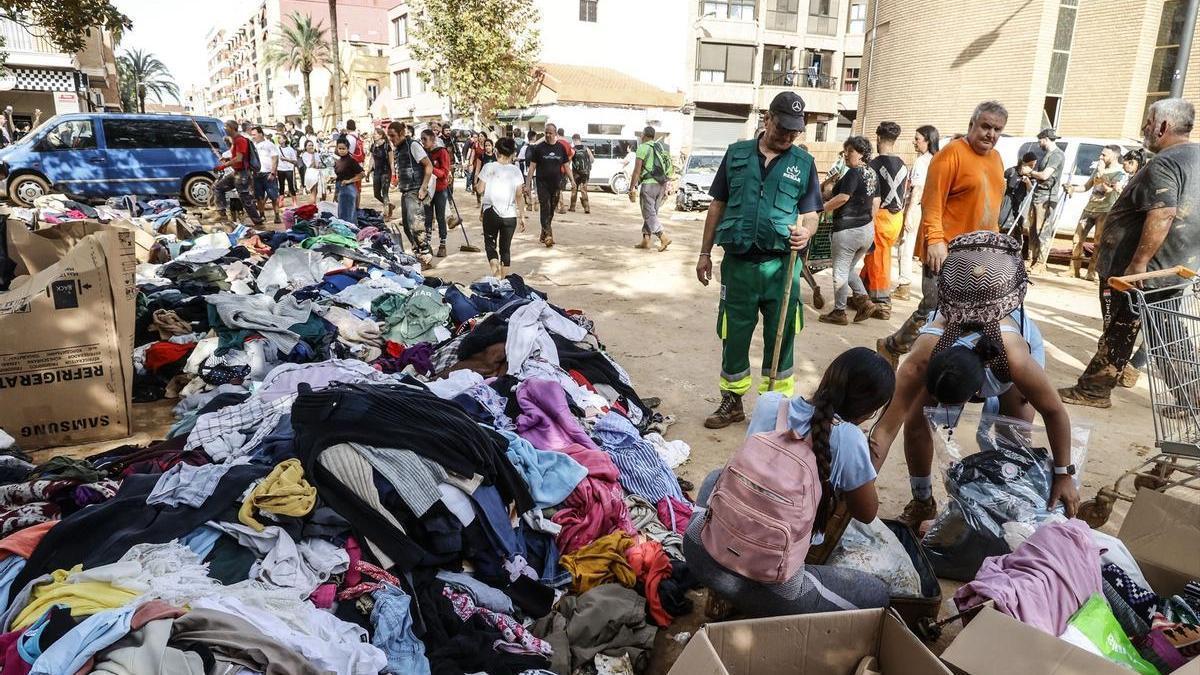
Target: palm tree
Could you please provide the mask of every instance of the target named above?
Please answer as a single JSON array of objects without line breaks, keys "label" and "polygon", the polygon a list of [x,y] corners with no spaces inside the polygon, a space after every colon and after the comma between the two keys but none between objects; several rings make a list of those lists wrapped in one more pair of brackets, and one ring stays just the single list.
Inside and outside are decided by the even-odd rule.
[{"label": "palm tree", "polygon": [[117,57],[120,93],[123,107],[128,112],[135,105],[138,112],[145,113],[145,99],[148,94],[153,94],[156,100],[162,103],[164,95],[170,95],[176,102],[180,102],[179,89],[166,65],[153,54],[137,49],[129,49]]},{"label": "palm tree", "polygon": [[328,66],[330,50],[326,35],[327,31],[320,22],[313,24],[311,17],[295,11],[289,18],[287,22],[280,26],[280,35],[267,46],[266,62],[274,67],[301,72],[304,94],[302,116],[312,126],[312,101],[310,80],[311,74],[316,68]]},{"label": "palm tree", "polygon": [[342,72],[340,60],[340,50],[337,20],[337,0],[328,0],[331,22],[332,36],[332,53],[333,77],[332,88],[334,92],[333,103],[335,126],[339,126],[343,123],[341,102],[342,82]]}]

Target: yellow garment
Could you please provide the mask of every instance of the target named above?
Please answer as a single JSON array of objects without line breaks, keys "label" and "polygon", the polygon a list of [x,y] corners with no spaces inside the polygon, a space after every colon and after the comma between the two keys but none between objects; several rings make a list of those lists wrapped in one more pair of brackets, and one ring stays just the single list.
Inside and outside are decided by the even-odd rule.
[{"label": "yellow garment", "polygon": [[57,570],[52,573],[50,582],[36,586],[33,590],[29,602],[15,618],[12,624],[12,629],[24,629],[31,625],[55,604],[63,604],[69,606],[73,617],[86,616],[121,607],[138,597],[142,594],[106,583],[91,581],[73,583],[69,581],[70,576],[82,571],[82,565],[77,565],[70,570]]},{"label": "yellow garment", "polygon": [[298,459],[288,459],[275,467],[271,472],[246,498],[239,511],[239,521],[257,531],[265,530],[265,526],[254,517],[254,508],[282,515],[301,517],[313,511],[316,499],[316,489],[305,479],[302,466]]},{"label": "yellow garment", "polygon": [[600,538],[588,545],[562,557],[559,563],[573,576],[573,590],[578,593],[583,593],[597,586],[614,581],[631,588],[636,585],[636,576],[626,559],[624,553],[633,543],[631,537],[623,532],[618,531]]}]

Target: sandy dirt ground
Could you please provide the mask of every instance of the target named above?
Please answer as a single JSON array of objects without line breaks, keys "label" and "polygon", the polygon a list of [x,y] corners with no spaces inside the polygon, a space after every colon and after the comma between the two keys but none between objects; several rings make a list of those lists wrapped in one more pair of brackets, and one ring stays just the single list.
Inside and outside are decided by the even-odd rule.
[{"label": "sandy dirt ground", "polygon": [[[719,402],[720,343],[715,330],[719,285],[700,286],[694,272],[703,225],[703,212],[677,213],[669,203],[662,214],[673,243],[667,252],[634,250],[640,238],[641,215],[625,196],[591,193],[591,215],[579,211],[556,215],[554,225],[557,245],[549,250],[538,243],[538,213],[527,213],[527,231],[514,237],[512,270],[549,295],[551,301],[563,307],[583,309],[594,320],[601,340],[630,374],[640,395],[662,397],[661,411],[677,418],[667,436],[691,444],[692,456],[677,472],[697,485],[709,471],[721,467],[743,439],[745,424],[715,431],[703,428],[703,420]],[[1070,385],[1092,355],[1101,325],[1095,284],[1053,274],[1036,278],[1025,303],[1046,338],[1047,370],[1056,387]],[[1152,452],[1154,441],[1147,385],[1144,378],[1134,390],[1117,389],[1111,410],[1070,407],[1073,422],[1093,427],[1080,495],[1086,500]],[[837,354],[853,346],[874,347],[876,338],[891,333],[916,306],[916,299],[896,303],[893,319],[839,327],[818,323],[816,310],[806,306],[804,331],[796,339],[797,392],[812,393],[825,367]],[[448,238],[449,257],[436,260],[436,268],[427,274],[467,284],[489,272],[484,254],[459,251],[464,233],[452,230]],[[681,651],[687,635],[703,623],[703,594],[697,594],[696,611],[659,634],[650,673],[665,673]],[[882,517],[895,517],[909,498],[907,475],[898,441],[878,480]],[[161,437],[172,421],[169,402],[135,406],[136,428],[146,437]],[[475,199],[464,193],[461,182],[456,192],[472,245],[484,246]],[[1105,530],[1115,533],[1129,504],[1118,502]],[[828,270],[816,276],[827,299],[832,299],[832,282]],[[756,338],[751,359],[757,370],[762,337]],[[934,648],[939,652],[956,632],[952,626]],[[948,598],[956,585],[943,581],[943,596]],[[747,414],[753,408],[755,394],[746,396]],[[935,476],[935,495],[944,493]]]}]

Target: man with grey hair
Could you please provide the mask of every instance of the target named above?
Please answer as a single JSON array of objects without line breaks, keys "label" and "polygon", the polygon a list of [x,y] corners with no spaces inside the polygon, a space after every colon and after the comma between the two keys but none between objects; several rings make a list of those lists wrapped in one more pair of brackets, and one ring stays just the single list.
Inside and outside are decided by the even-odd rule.
[{"label": "man with grey hair", "polygon": [[[1182,99],[1163,99],[1151,105],[1142,129],[1144,147],[1157,154],[1131,178],[1108,214],[1097,257],[1104,328],[1096,352],[1075,386],[1058,390],[1063,402],[1100,408],[1111,407],[1111,393],[1132,353],[1142,324],[1125,294],[1108,288],[1109,277],[1133,275],[1181,266],[1196,270],[1200,265],[1200,144],[1188,141],[1196,118],[1193,104]],[[1179,417],[1188,414],[1188,406],[1200,404],[1194,382],[1177,379],[1181,374],[1170,371],[1163,373],[1178,405],[1164,410],[1163,414]],[[1154,302],[1180,296],[1178,291],[1161,290],[1182,280],[1173,276],[1162,279],[1147,279],[1140,284]],[[1194,340],[1173,338],[1173,358],[1196,361]],[[1176,322],[1165,321],[1154,329],[1161,334],[1181,336],[1188,333]]]},{"label": "man with grey hair", "polygon": [[[928,316],[937,306],[937,276],[947,256],[949,242],[960,235],[981,230],[997,231],[1005,186],[1003,162],[995,146],[1006,124],[1008,115],[1003,105],[995,101],[985,101],[977,106],[970,121],[967,134],[950,142],[934,156],[930,164],[922,198],[923,211],[917,234],[917,254],[923,262],[921,303],[896,333],[877,341],[877,351],[896,368],[901,355],[908,353],[927,321]],[[898,519],[917,530],[920,523],[936,516],[936,506],[932,494],[931,466],[914,456],[908,458],[912,499]],[[910,411],[908,424],[913,424],[920,411],[919,407]],[[893,405],[920,406],[920,401],[897,401]],[[873,455],[881,449],[872,447]],[[902,367],[915,367],[907,363]]]}]

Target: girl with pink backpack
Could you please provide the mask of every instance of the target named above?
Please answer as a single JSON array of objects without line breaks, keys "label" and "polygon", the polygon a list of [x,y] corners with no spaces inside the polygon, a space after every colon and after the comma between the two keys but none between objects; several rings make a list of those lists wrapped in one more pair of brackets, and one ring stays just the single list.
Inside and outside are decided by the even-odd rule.
[{"label": "girl with pink backpack", "polygon": [[746,616],[772,616],[881,607],[888,605],[889,590],[884,582],[867,572],[804,563],[810,545],[823,543],[825,527],[838,501],[844,501],[849,515],[865,524],[875,520],[879,503],[867,437],[859,427],[890,401],[896,380],[888,362],[872,350],[858,347],[842,353],[830,364],[811,400],[800,396],[788,400],[776,393],[763,394],[754,411],[746,441],[722,470],[711,472],[702,485],[696,511],[684,537],[683,551],[691,572],[705,587]]}]

